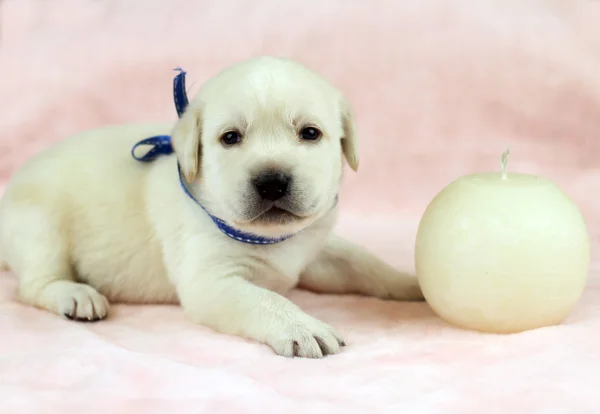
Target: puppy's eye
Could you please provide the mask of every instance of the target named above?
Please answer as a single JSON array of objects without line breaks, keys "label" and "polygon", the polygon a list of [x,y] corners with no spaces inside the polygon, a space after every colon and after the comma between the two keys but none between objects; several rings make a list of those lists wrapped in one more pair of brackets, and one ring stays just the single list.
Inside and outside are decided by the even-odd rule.
[{"label": "puppy's eye", "polygon": [[225,145],[229,146],[237,144],[241,142],[242,138],[240,134],[236,131],[231,131],[224,133],[221,137],[221,142]]},{"label": "puppy's eye", "polygon": [[322,135],[321,131],[316,128],[312,127],[306,127],[300,131],[300,137],[304,140],[309,140],[313,141],[319,139]]}]

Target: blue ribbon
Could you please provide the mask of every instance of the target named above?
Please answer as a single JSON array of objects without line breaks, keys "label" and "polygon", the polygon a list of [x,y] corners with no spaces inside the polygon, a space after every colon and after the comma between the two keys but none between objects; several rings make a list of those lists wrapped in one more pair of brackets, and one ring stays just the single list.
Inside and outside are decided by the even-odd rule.
[{"label": "blue ribbon", "polygon": [[179,119],[183,114],[189,103],[187,96],[187,93],[185,85],[185,77],[186,73],[183,69],[178,67],[174,70],[180,73],[174,78],[173,83],[173,88],[174,102]]}]

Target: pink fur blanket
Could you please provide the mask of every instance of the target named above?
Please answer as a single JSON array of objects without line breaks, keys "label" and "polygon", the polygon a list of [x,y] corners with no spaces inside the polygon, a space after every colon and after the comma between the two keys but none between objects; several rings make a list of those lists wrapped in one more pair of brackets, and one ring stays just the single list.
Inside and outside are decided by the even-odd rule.
[{"label": "pink fur blanket", "polygon": [[582,207],[593,242],[593,263],[588,285],[581,302],[563,325],[507,336],[486,335],[456,329],[440,321],[425,304],[392,303],[369,298],[325,296],[296,291],[290,297],[309,312],[337,327],[349,342],[342,354],[319,361],[277,358],[268,347],[213,332],[186,322],[179,307],[117,305],[107,322],[81,325],[17,303],[14,276],[0,273],[0,413],[200,413],[204,412],[249,413],[599,413],[600,395],[600,269],[598,244],[600,229],[600,2],[588,0],[488,0],[465,2],[437,0],[373,1],[319,0],[144,0],[4,0],[0,7],[0,176],[3,183],[29,156],[72,133],[105,124],[175,119],[170,87],[174,66],[185,67],[192,90],[229,63],[262,53],[293,57],[319,70],[345,91],[355,107],[362,139],[360,172],[346,175],[339,232],[369,248],[398,267],[412,269],[414,240],[419,218],[431,198],[452,179],[469,172],[498,169],[501,151],[511,146],[510,170],[540,174],[557,182]]}]

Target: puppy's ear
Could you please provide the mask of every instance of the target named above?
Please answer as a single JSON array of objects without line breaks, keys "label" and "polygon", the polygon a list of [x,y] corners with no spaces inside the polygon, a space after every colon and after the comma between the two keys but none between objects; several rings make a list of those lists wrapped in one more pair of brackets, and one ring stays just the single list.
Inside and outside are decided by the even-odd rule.
[{"label": "puppy's ear", "polygon": [[359,163],[358,146],[358,139],[357,130],[355,122],[353,110],[347,100],[342,97],[341,100],[341,112],[343,132],[343,136],[341,142],[343,154],[349,166],[355,171],[357,171]]},{"label": "puppy's ear", "polygon": [[187,182],[190,183],[196,178],[199,170],[201,155],[202,113],[201,109],[189,107],[184,113],[173,129],[171,136],[173,148],[180,164],[183,175]]}]

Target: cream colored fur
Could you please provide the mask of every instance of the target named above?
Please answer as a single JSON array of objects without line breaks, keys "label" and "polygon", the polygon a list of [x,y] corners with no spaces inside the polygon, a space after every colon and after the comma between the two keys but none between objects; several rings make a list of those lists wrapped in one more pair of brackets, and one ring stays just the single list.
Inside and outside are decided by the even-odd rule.
[{"label": "cream colored fur", "polygon": [[[423,299],[415,278],[399,272],[361,248],[331,235],[336,215],[335,199],[340,187],[343,154],[353,170],[358,167],[357,138],[352,112],[341,93],[312,71],[292,61],[268,57],[246,61],[227,69],[206,83],[176,125],[131,125],[108,127],[79,134],[64,141],[33,158],[13,176],[0,203],[0,251],[4,260],[19,278],[19,298],[25,303],[76,319],[93,320],[107,317],[110,302],[143,303],[181,303],[190,320],[224,333],[243,336],[270,345],[277,354],[288,356],[318,357],[339,352],[344,340],[333,328],[307,314],[282,295],[297,285],[317,291],[332,293],[356,293],[401,300]],[[297,219],[277,224],[267,223],[249,213],[255,210],[250,179],[253,173],[266,168],[284,168],[293,174],[294,209]],[[242,230],[273,237],[293,232],[299,233],[285,242],[267,246],[256,246],[239,242],[224,235],[198,205],[185,195],[178,182],[177,159],[195,196],[214,214]],[[129,155],[133,143],[156,134],[172,134],[176,156],[164,156],[149,164],[137,162]],[[318,142],[302,142],[298,131],[305,125],[317,126],[324,134]],[[243,135],[242,143],[227,149],[218,138],[233,127]]]}]

